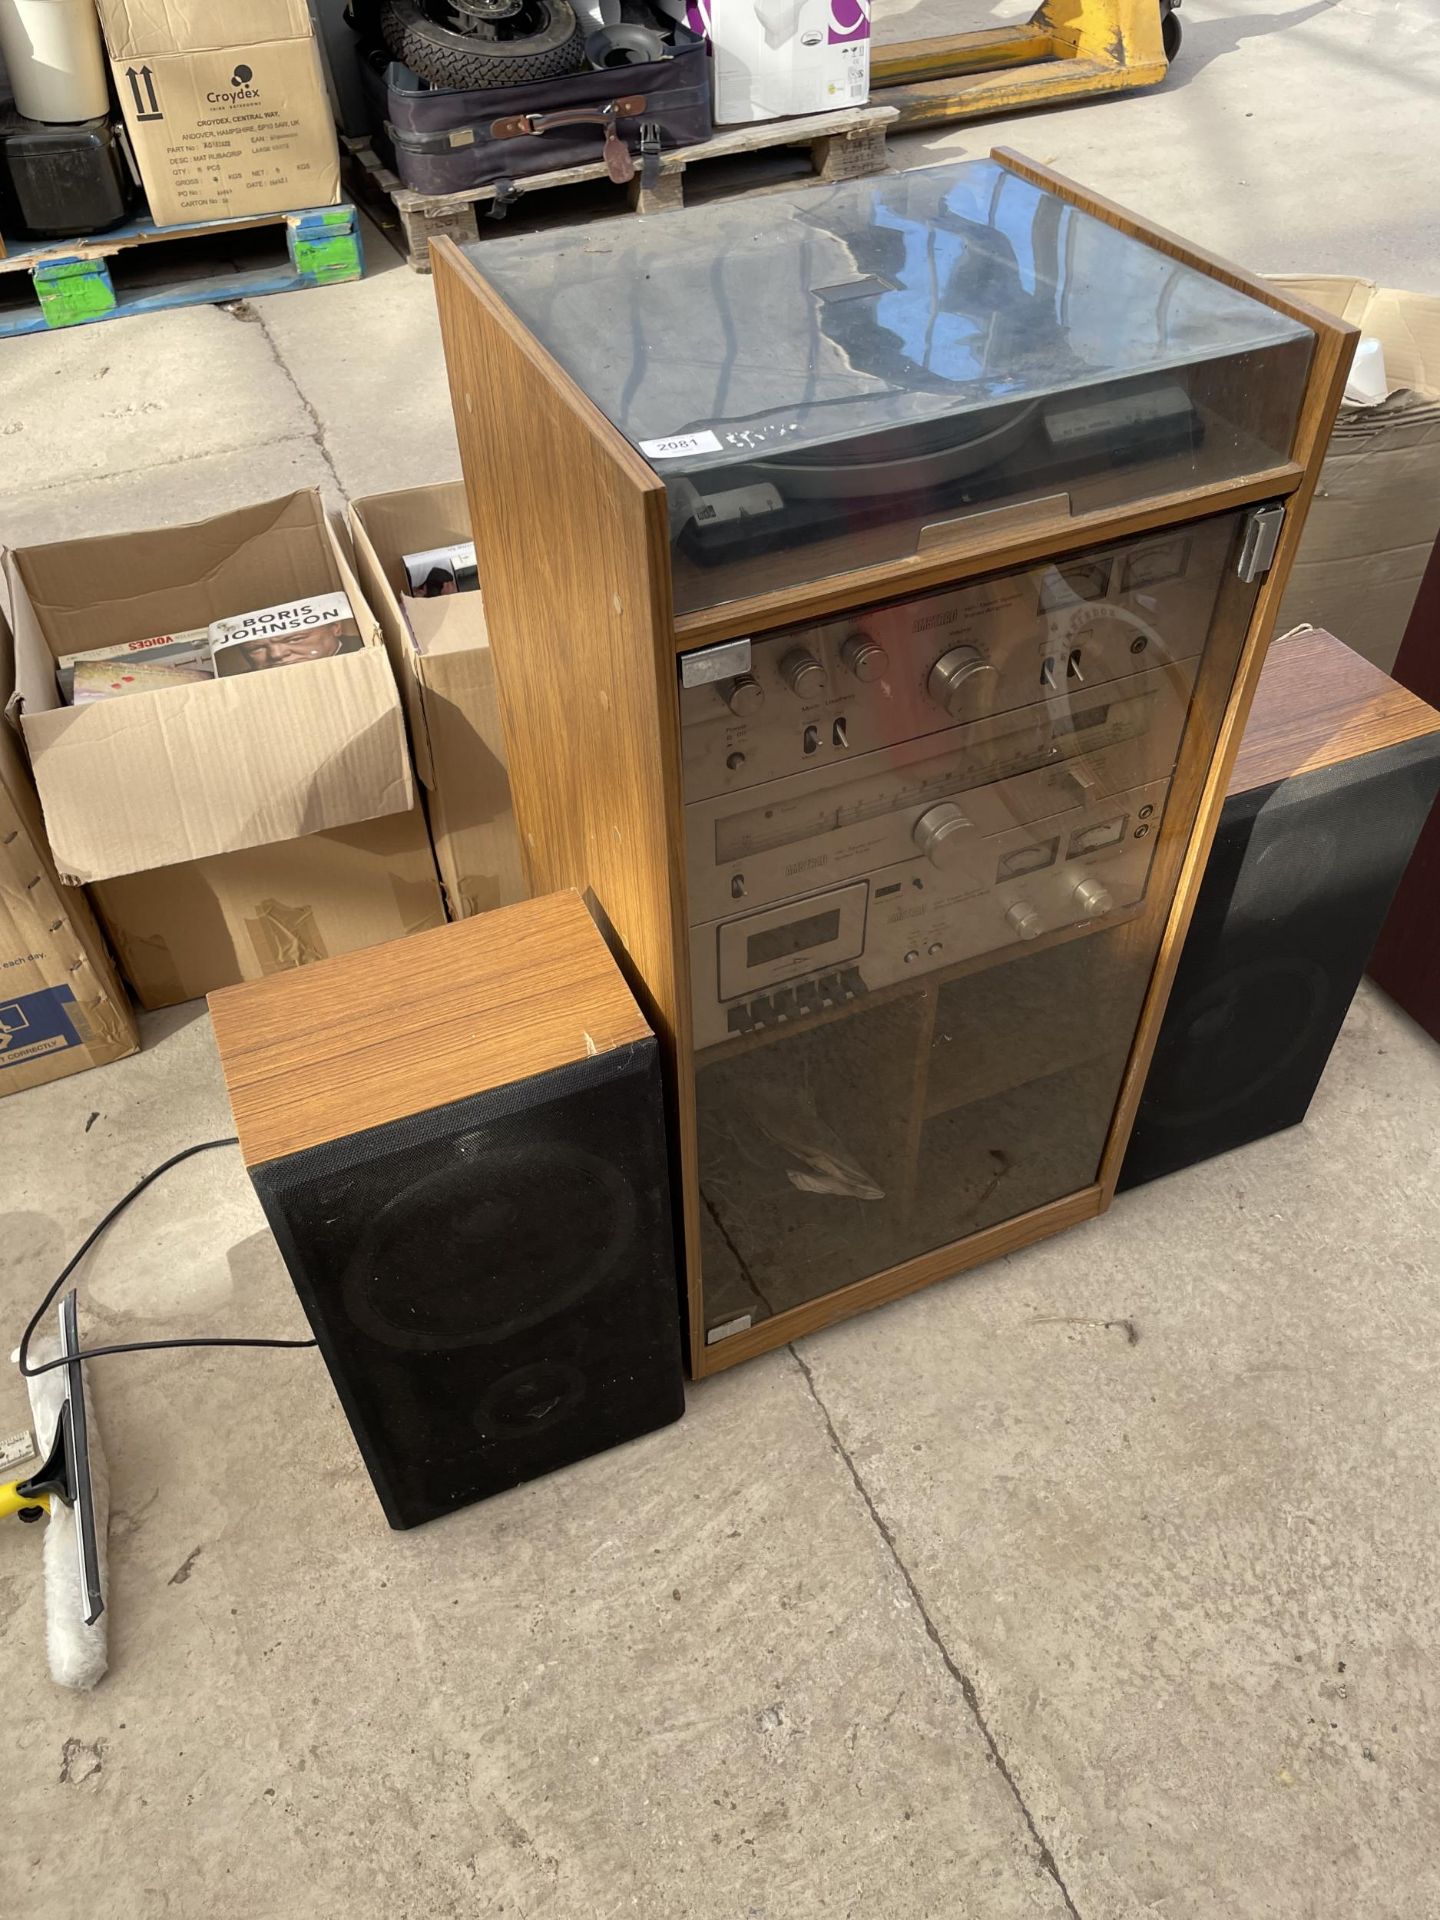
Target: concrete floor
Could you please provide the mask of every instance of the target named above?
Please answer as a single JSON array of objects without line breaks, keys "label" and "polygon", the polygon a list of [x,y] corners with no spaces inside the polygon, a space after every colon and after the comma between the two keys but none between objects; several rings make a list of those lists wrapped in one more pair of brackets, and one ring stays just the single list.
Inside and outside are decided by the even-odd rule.
[{"label": "concrete floor", "polygon": [[[386,1532],[315,1354],[198,1352],[97,1362],[93,1385],[114,1474],[112,1675],[94,1696],[60,1695],[44,1676],[38,1542],[18,1526],[0,1534],[0,1665],[11,1744],[0,1910],[9,1920],[490,1916],[667,1920],[1005,1920],[1017,1916],[1411,1920],[1439,1912],[1436,1473],[1440,1466],[1440,1054],[1376,992],[1364,990],[1305,1128],[1128,1196],[1100,1223],[695,1389],[680,1427],[407,1537]],[[427,283],[384,261],[363,284],[8,343],[0,353],[1,538],[11,543],[186,517],[313,483],[332,499],[450,474],[457,467]],[[904,143],[904,159],[1016,143],[1205,242],[1264,268],[1335,270],[1440,292],[1440,185],[1430,155],[1438,37],[1431,0],[1338,0],[1264,12],[1187,2],[1182,63],[1158,93]],[[142,1169],[229,1124],[202,1007],[149,1018],[141,1057],[0,1104],[0,1316],[12,1332],[83,1229]],[[300,1331],[299,1311],[235,1157],[216,1153],[177,1171],[118,1228],[84,1284],[93,1335]],[[0,1431],[29,1423],[15,1379],[0,1379]]]}]

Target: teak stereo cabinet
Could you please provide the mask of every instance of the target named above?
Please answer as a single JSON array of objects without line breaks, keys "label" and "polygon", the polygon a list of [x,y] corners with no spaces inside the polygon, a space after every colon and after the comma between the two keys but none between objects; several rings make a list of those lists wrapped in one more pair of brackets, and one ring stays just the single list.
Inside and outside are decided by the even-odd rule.
[{"label": "teak stereo cabinet", "polygon": [[[1315,341],[1289,456],[1261,469],[1127,502],[1060,511],[1047,499],[1031,509],[952,522],[943,542],[900,559],[853,564],[806,584],[775,583],[691,613],[674,612],[666,484],[543,347],[460,248],[443,239],[434,246],[435,281],[466,486],[499,681],[515,809],[530,886],[538,894],[574,887],[586,897],[665,1049],[687,1297],[689,1371],[698,1378],[1099,1215],[1110,1203],[1236,752],[1355,346],[1356,331],[1017,154],[998,148],[991,159],[1023,180],[1309,329]],[[703,1298],[701,1197],[677,656],[730,639],[749,637],[1166,528],[1278,500],[1287,508],[1268,572],[1247,593],[1230,657],[1195,681],[1192,707],[1205,724],[1187,725],[1167,804],[1189,827],[1157,845],[1145,897],[1112,939],[1132,938],[1150,973],[1140,987],[1096,1176],[1063,1196],[874,1271],[717,1338]],[[894,1123],[902,1139],[917,1135],[938,1097],[921,1070],[904,1090]],[[934,1022],[934,997],[987,964],[972,959],[931,975],[917,1018]],[[1031,944],[1041,954],[1065,937],[1053,933]],[[705,210],[661,218],[704,222]]]}]

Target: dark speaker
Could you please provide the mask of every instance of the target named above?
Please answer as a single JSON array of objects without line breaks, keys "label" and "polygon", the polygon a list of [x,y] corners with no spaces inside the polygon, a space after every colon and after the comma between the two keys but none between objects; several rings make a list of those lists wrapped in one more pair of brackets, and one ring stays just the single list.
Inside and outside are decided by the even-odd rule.
[{"label": "dark speaker", "polygon": [[390,1523],[407,1528],[660,1427],[683,1413],[677,1279],[658,1048],[577,895],[530,903],[211,996],[212,1015],[247,1165]]},{"label": "dark speaker", "polygon": [[1299,1123],[1304,1118],[1440,781],[1440,717],[1324,632],[1307,631],[1276,642],[1261,680],[1146,1081],[1118,1186],[1128,1188]]}]

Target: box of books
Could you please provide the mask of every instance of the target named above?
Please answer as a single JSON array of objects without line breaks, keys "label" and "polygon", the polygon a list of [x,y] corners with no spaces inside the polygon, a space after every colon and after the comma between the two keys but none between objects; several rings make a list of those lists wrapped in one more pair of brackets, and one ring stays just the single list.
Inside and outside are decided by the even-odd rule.
[{"label": "box of books", "polygon": [[[380,630],[317,494],[309,490],[186,526],[17,549],[4,562],[15,631],[17,717],[60,879],[88,885],[142,1004],[159,1006],[314,954],[394,938],[444,911],[414,788],[401,705]],[[327,906],[324,860],[305,867],[306,898],[293,897],[302,863],[278,853],[307,836],[359,834],[391,820],[405,823],[344,864],[346,877]]]}]

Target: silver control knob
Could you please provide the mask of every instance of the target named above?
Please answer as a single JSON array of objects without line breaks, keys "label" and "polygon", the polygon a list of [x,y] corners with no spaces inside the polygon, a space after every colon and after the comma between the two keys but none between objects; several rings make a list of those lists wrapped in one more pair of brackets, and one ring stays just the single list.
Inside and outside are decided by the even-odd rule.
[{"label": "silver control knob", "polygon": [[1013,903],[1006,912],[1006,921],[1021,940],[1035,939],[1042,931],[1041,917],[1035,908],[1022,899]]},{"label": "silver control knob", "polygon": [[854,678],[862,683],[872,683],[882,678],[889,666],[889,657],[885,649],[864,632],[857,632],[846,640],[841,651],[842,661]]},{"label": "silver control knob", "polygon": [[1086,879],[1077,883],[1073,890],[1073,898],[1087,917],[1098,917],[1109,912],[1113,903],[1109,890],[1097,880]]},{"label": "silver control knob", "polygon": [[952,802],[944,802],[928,810],[915,823],[913,830],[914,844],[937,869],[945,870],[954,866],[965,850],[965,838],[972,824],[961,808]]},{"label": "silver control knob", "polygon": [[736,716],[745,719],[755,716],[764,704],[765,696],[763,685],[752,675],[743,674],[720,685],[719,691],[725,703]]},{"label": "silver control knob", "polygon": [[821,662],[805,648],[796,648],[785,655],[780,662],[781,675],[797,698],[803,701],[809,701],[823,697],[828,689],[828,676]]},{"label": "silver control knob", "polygon": [[949,650],[936,661],[930,672],[927,684],[930,695],[952,718],[959,719],[968,711],[974,711],[976,693],[996,674],[993,665],[974,647],[960,646]]}]

